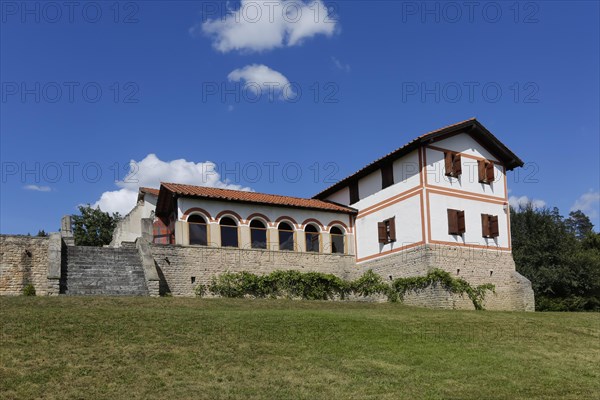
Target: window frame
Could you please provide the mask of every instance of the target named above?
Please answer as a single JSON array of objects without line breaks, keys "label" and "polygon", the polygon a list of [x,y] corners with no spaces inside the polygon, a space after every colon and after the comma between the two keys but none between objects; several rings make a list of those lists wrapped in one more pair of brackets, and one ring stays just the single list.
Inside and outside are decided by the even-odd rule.
[{"label": "window frame", "polygon": [[391,243],[396,242],[396,231],[395,216],[379,222],[378,223],[378,239],[379,243],[383,244],[387,244]]},{"label": "window frame", "polygon": [[382,185],[382,190],[393,185],[394,185],[393,163],[390,162],[382,166],[381,171]]},{"label": "window frame", "polygon": [[482,237],[489,239],[494,239],[499,237],[499,232],[498,215],[485,214],[481,214],[482,226]]},{"label": "window frame", "polygon": [[[205,216],[198,213],[195,213],[188,216],[186,221],[188,224],[188,239],[189,245],[198,246],[208,246],[209,240],[209,228],[207,220]],[[205,243],[192,243],[192,229],[196,227],[196,225],[204,228]],[[195,217],[201,218],[205,222],[197,222],[191,221]]]},{"label": "window frame", "polygon": [[462,174],[462,166],[461,155],[459,152],[445,151],[444,154],[445,172],[445,176],[452,177],[456,178]]},{"label": "window frame", "polygon": [[[258,218],[254,218],[248,224],[250,232],[250,244],[252,249],[256,249],[265,250],[268,248],[268,223]],[[264,233],[264,247],[260,246],[255,246],[255,240],[254,242],[253,233],[257,231]],[[263,227],[253,227],[252,224],[256,222],[261,223]],[[256,242],[257,244],[261,242]]]},{"label": "window frame", "polygon": [[448,221],[448,234],[462,236],[466,231],[465,213],[464,210],[451,209],[447,209]]},{"label": "window frame", "polygon": [[[280,221],[277,227],[278,237],[278,247],[279,251],[295,251],[296,249],[296,230],[293,223],[288,221]],[[282,232],[291,232],[292,236],[292,244],[291,242],[292,248],[288,248],[282,248],[282,244],[281,237]],[[287,230],[281,229],[281,224],[285,224],[288,225],[291,229],[292,230]],[[288,242],[286,240],[284,243]]]},{"label": "window frame", "polygon": [[[336,225],[330,228],[329,230],[331,246],[331,254],[346,254],[346,237],[347,237],[345,229]],[[336,247],[334,238],[341,238],[341,245],[342,247],[340,252]],[[339,233],[331,233],[335,228],[341,232]]]},{"label": "window frame", "polygon": [[490,160],[483,159],[478,161],[478,179],[480,183],[491,185],[495,180],[495,166],[494,162]]},{"label": "window frame", "polygon": [[[304,229],[305,245],[305,251],[313,253],[314,252],[321,253],[321,233],[319,228],[313,224],[307,224]],[[307,231],[307,228],[313,228],[314,232]],[[315,236],[316,238],[316,250],[314,247]],[[309,250],[309,243],[311,244],[311,248]]]},{"label": "window frame", "polygon": [[[239,232],[240,234],[239,225],[239,221],[235,217],[227,215],[220,218],[219,223],[220,239],[221,241],[220,246],[222,247],[235,248],[239,248],[240,243]],[[233,232],[233,228],[235,228],[235,245],[225,245],[223,239],[224,235],[223,234],[223,229],[231,229]],[[228,219],[234,223],[234,225],[225,225],[223,222]]]}]

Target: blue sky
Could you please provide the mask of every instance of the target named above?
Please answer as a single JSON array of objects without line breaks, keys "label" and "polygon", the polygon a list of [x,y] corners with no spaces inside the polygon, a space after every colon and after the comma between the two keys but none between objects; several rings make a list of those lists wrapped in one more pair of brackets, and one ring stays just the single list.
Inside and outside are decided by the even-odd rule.
[{"label": "blue sky", "polygon": [[480,2],[472,9],[469,2],[348,1],[274,4],[258,17],[256,7],[264,4],[247,0],[245,4],[189,1],[80,2],[71,8],[61,3],[2,1],[1,40],[1,155],[0,233],[36,233],[39,229],[57,231],[61,215],[75,212],[77,204],[92,203],[110,210],[131,207],[136,185],[153,185],[162,179],[308,197],[422,133],[475,116],[528,164],[508,178],[513,202],[522,196],[559,208],[564,215],[574,206],[584,209],[599,227],[600,156],[599,2]]}]

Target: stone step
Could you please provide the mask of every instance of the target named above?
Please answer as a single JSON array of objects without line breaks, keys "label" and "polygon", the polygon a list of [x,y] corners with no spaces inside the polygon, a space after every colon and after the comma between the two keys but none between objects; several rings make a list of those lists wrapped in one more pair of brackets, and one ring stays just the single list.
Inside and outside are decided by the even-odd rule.
[{"label": "stone step", "polygon": [[67,295],[78,296],[106,295],[111,296],[141,296],[148,295],[143,266],[139,255],[134,243],[128,243],[122,248],[115,248],[72,246],[67,248],[67,267],[65,273],[62,292]]}]

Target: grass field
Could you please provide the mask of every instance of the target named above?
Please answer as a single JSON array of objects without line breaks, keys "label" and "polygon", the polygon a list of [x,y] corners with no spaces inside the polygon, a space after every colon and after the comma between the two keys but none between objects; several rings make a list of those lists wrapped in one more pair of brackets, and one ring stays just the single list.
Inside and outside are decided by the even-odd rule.
[{"label": "grass field", "polygon": [[7,298],[0,300],[1,343],[0,354],[0,397],[4,399],[44,398],[49,399],[219,399],[223,398],[288,399],[596,399],[600,392],[600,313],[512,313],[427,310],[392,304],[272,300],[208,300],[173,298]]}]

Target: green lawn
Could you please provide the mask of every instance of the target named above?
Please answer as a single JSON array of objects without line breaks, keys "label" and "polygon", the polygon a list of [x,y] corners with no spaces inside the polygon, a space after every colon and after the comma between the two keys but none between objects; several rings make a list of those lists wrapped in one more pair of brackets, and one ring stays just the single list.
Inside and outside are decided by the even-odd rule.
[{"label": "green lawn", "polygon": [[0,301],[1,342],[0,355],[0,397],[4,399],[44,398],[49,399],[180,399],[258,398],[273,399],[537,399],[595,399],[600,394],[600,313],[515,313],[429,310],[407,307],[400,304],[376,304],[341,302],[160,298],[82,298],[2,297]]}]

